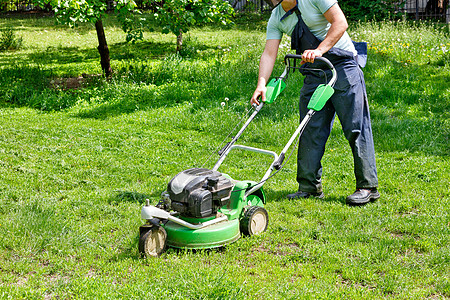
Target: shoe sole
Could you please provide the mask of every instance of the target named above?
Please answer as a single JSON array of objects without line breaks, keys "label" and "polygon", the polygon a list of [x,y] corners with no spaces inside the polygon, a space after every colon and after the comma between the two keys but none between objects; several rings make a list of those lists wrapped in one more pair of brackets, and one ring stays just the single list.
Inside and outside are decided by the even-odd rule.
[{"label": "shoe sole", "polygon": [[322,199],[324,198],[324,193],[322,193],[319,195],[312,196],[312,197]]},{"label": "shoe sole", "polygon": [[346,203],[349,205],[363,205],[376,200],[380,198],[380,195],[378,191],[374,192],[372,192],[365,198],[360,200],[346,199]]},{"label": "shoe sole", "polygon": [[323,199],[324,197],[324,193],[322,193],[318,195],[312,195],[312,194],[306,197],[296,196],[286,196],[288,200],[301,199],[314,198]]}]

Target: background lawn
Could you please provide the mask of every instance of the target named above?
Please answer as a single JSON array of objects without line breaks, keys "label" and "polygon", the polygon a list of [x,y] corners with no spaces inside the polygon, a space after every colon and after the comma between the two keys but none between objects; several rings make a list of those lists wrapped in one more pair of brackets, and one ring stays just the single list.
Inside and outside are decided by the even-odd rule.
[{"label": "background lawn", "polygon": [[[448,27],[414,22],[351,23],[350,35],[356,40],[369,42],[369,62],[364,70],[370,102],[380,185],[381,200],[362,207],[345,206],[345,199],[355,188],[351,153],[337,119],[323,161],[325,198],[289,201],[284,196],[297,189],[295,149],[284,169],[264,185],[270,221],[268,231],[262,235],[241,239],[219,251],[175,251],[171,248],[158,259],[140,259],[138,252],[138,229],[141,224],[140,209],[147,197],[155,205],[170,179],[184,169],[203,166],[211,168],[217,159],[215,153],[227,139],[229,132],[245,117],[256,82],[259,60],[265,41],[265,17],[239,16],[236,25],[227,29],[213,28],[193,29],[186,38],[185,48],[179,55],[175,54],[175,36],[146,31],[143,41],[126,45],[124,34],[112,17],[104,23],[115,75],[107,81],[101,77],[95,29],[89,25],[71,29],[55,24],[52,17],[0,17],[0,29],[10,25],[22,39],[22,49],[0,52],[0,299],[100,298],[153,299],[359,299],[390,298],[395,299],[450,298],[450,158],[450,36]],[[289,77],[288,86],[275,104],[267,105],[241,138],[239,143],[280,152],[298,122],[298,97],[303,78],[296,72]],[[268,158],[246,153],[232,153],[221,169],[236,179],[259,179],[271,163]],[[289,40],[285,37],[273,75],[280,75],[284,68],[283,55],[289,52]]]}]

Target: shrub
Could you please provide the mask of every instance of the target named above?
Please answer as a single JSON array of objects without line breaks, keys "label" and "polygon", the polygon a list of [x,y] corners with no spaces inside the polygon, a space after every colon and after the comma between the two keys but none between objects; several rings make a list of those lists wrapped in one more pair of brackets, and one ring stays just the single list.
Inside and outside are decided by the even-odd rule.
[{"label": "shrub", "polygon": [[344,13],[349,20],[353,20],[355,21],[368,19],[373,20],[380,20],[389,19],[395,16],[396,12],[396,8],[402,5],[404,1],[392,0],[340,0],[339,4]]}]

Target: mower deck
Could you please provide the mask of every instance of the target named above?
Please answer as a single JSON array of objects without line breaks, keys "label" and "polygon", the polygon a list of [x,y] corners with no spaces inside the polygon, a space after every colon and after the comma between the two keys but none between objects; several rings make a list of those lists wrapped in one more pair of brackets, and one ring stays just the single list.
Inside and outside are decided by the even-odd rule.
[{"label": "mower deck", "polygon": [[225,221],[204,228],[193,230],[181,225],[175,223],[171,221],[169,221],[163,226],[167,233],[167,246],[175,248],[197,249],[210,248],[217,248],[236,241],[240,237],[239,222],[238,218],[233,220]]}]

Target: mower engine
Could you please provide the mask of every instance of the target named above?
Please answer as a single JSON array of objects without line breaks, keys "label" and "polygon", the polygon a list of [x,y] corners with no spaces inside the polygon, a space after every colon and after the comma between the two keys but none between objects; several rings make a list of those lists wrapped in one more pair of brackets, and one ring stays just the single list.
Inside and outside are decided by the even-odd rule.
[{"label": "mower engine", "polygon": [[219,208],[229,203],[231,191],[234,185],[231,181],[219,172],[203,168],[192,168],[179,173],[169,182],[167,190],[170,200],[170,208],[175,211],[179,212],[181,216],[199,218],[204,218],[216,214]]}]

